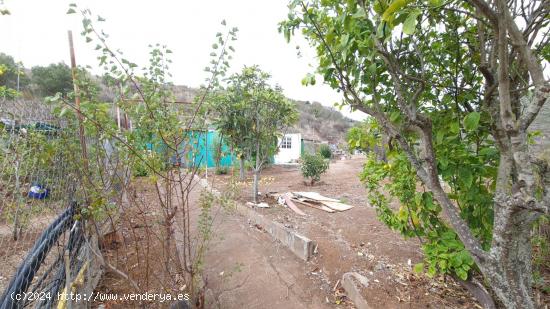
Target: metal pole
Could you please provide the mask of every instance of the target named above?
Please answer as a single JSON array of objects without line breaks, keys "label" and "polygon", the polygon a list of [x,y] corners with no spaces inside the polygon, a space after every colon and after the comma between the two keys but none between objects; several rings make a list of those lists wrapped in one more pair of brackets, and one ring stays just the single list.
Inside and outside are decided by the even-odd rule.
[{"label": "metal pole", "polygon": [[205,177],[208,182],[208,132],[209,134],[208,129],[206,129],[205,140],[205,168],[206,172]]},{"label": "metal pole", "polygon": [[208,132],[209,134],[208,127],[207,117],[207,113],[205,110],[205,118],[204,116],[206,129],[205,142],[205,169],[206,171],[205,176],[207,183],[208,181]]}]

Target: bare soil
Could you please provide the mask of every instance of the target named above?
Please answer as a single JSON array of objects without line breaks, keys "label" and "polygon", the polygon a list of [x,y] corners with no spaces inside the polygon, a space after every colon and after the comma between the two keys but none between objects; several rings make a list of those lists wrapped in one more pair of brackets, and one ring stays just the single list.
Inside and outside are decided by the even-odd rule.
[{"label": "bare soil", "polygon": [[[253,225],[244,217],[227,208],[216,205],[210,214],[214,217],[213,234],[204,260],[205,308],[320,308],[354,308],[341,287],[340,281],[344,273],[354,271],[367,277],[370,284],[361,291],[371,308],[481,308],[467,292],[450,278],[429,278],[423,274],[415,274],[411,267],[424,259],[418,239],[406,239],[377,220],[375,209],[368,205],[365,190],[358,177],[364,158],[356,157],[348,160],[333,161],[329,170],[315,186],[305,184],[298,167],[271,166],[263,171],[260,186],[263,201],[268,202],[271,208],[255,210],[315,241],[318,245],[316,254],[310,261],[304,262],[279,243],[271,238],[261,226]],[[103,250],[109,261],[140,285],[141,290],[153,292],[186,292],[186,286],[177,272],[168,277],[159,275],[164,273],[161,240],[162,234],[154,227],[161,219],[157,198],[152,185],[143,178],[135,182],[136,198],[141,206],[125,209],[117,226],[120,235]],[[314,191],[329,197],[337,198],[355,207],[348,211],[332,213],[298,205],[308,216],[302,217],[275,203],[266,192]],[[251,200],[252,174],[248,175],[246,183],[235,184],[235,175],[214,175],[213,171],[208,173],[208,181],[214,187],[226,193],[233,193],[233,197],[242,205]],[[108,270],[96,292],[111,293],[129,293],[134,291],[128,281]],[[195,183],[190,199],[193,233],[196,233],[201,186]],[[92,308],[101,305],[105,308],[138,308],[144,304],[106,301],[93,303]],[[150,302],[144,305],[153,308],[169,308],[169,303]],[[183,240],[181,232],[176,224],[175,238],[179,246]]]},{"label": "bare soil", "polygon": [[[317,255],[309,262],[305,263],[304,274],[311,278],[330,304],[334,305],[340,302],[343,298],[333,289],[344,273],[354,271],[361,273],[369,279],[369,286],[363,290],[363,296],[372,308],[472,308],[478,306],[466,291],[450,278],[429,278],[422,274],[413,274],[412,267],[423,259],[419,241],[415,239],[405,239],[397,233],[392,231],[377,219],[375,209],[368,205],[365,190],[358,177],[364,160],[361,156],[350,159],[333,161],[328,172],[322,178],[321,182],[313,186],[306,184],[297,166],[270,166],[263,171],[260,186],[263,201],[267,202],[271,207],[266,209],[257,208],[256,210],[314,240],[318,244]],[[339,199],[356,207],[344,212],[329,213],[299,204],[296,205],[308,215],[301,217],[289,209],[277,205],[274,200],[265,195],[270,192],[287,192],[290,191],[314,191],[326,196]],[[236,197],[242,204],[251,200],[251,174],[245,184],[240,185]],[[213,186],[223,190],[228,184],[233,176],[227,175],[209,175],[209,181]]]}]

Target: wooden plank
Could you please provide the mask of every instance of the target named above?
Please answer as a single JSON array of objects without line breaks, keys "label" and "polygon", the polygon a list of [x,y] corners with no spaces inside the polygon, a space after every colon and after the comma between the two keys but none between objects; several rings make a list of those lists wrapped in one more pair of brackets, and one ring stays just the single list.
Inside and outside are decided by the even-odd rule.
[{"label": "wooden plank", "polygon": [[296,195],[297,195],[310,199],[320,201],[325,201],[340,202],[339,200],[326,197],[316,192],[292,192]]},{"label": "wooden plank", "polygon": [[336,211],[324,205],[319,204],[315,204],[304,201],[302,201],[297,199],[293,199],[293,201],[294,201],[309,207],[325,211],[330,213],[334,213]]},{"label": "wooden plank", "polygon": [[330,208],[339,211],[345,211],[355,207],[350,205],[342,203],[329,201],[321,201],[321,203]]},{"label": "wooden plank", "polygon": [[296,213],[302,216],[306,216],[306,214],[299,209],[293,202],[288,194],[284,194],[283,197],[287,206]]}]

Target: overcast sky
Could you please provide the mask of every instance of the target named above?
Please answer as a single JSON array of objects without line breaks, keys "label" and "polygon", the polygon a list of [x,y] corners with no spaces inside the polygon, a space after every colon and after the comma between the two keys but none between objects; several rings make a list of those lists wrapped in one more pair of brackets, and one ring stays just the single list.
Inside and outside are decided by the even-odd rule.
[{"label": "overcast sky", "polygon": [[[13,56],[27,67],[62,61],[69,64],[67,30],[74,30],[77,64],[97,67],[95,44],[87,44],[79,34],[82,29],[80,15],[66,15],[70,3],[75,3],[81,8],[89,8],[95,14],[103,16],[107,21],[101,25],[109,35],[110,47],[122,49],[128,59],[139,64],[146,64],[148,57],[148,44],[162,43],[173,50],[171,71],[174,83],[196,87],[200,85],[207,76],[203,70],[210,60],[211,45],[215,40],[215,34],[222,29],[220,22],[225,19],[229,26],[239,27],[238,40],[234,45],[236,52],[231,63],[232,70],[238,70],[244,65],[258,64],[262,69],[272,74],[273,81],[281,85],[288,97],[301,100],[318,101],[327,106],[341,100],[341,95],[319,81],[323,80],[319,76],[317,85],[307,87],[301,86],[301,79],[309,72],[313,72],[316,61],[313,49],[300,39],[287,43],[282,35],[277,32],[277,24],[287,16],[287,0],[223,0],[199,1],[195,0],[171,1],[166,0],[146,1],[114,0],[43,1],[37,0],[4,0],[4,4],[10,11],[12,15],[0,17],[0,51]],[[359,112],[351,113],[343,111],[348,117],[361,120],[365,116]],[[302,57],[297,56],[296,45],[300,45]]]}]

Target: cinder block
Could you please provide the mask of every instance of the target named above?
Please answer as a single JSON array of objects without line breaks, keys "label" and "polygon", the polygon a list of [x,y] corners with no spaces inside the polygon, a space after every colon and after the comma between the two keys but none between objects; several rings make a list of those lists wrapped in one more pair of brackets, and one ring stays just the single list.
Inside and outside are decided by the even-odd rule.
[{"label": "cinder block", "polygon": [[356,273],[348,272],[343,275],[342,280],[342,286],[345,290],[348,298],[353,302],[357,309],[370,309],[370,308],[366,300],[362,297],[361,292],[362,285],[356,277],[357,275],[363,277],[366,281],[366,278]]}]

